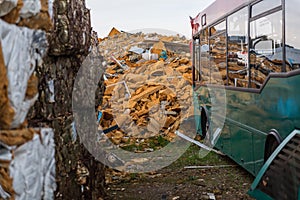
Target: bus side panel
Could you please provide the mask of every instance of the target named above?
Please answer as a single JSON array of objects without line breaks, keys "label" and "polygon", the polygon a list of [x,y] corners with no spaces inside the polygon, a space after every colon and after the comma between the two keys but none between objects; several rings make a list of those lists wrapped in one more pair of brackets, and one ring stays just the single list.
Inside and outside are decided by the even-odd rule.
[{"label": "bus side panel", "polygon": [[300,76],[294,76],[296,77],[282,78],[271,78],[261,93],[258,97],[257,102],[257,106],[262,112],[261,120],[264,122],[261,126],[267,134],[271,129],[276,129],[283,139],[295,128],[293,124],[293,120],[299,113],[299,106],[296,105],[299,101],[299,95],[297,91],[299,86],[297,83],[300,84]]},{"label": "bus side panel", "polygon": [[207,132],[205,139],[206,144],[212,147],[215,146],[216,142],[217,142],[224,125],[225,118],[226,114],[226,97],[224,88],[211,88],[207,86],[202,86],[194,91],[194,96],[195,114],[200,115],[196,119],[196,123],[200,131],[200,135],[204,136],[202,129],[202,120],[206,119],[201,119],[202,115],[206,115],[209,126],[209,130]]},{"label": "bus side panel", "polygon": [[202,132],[201,127],[201,106],[198,98],[198,94],[199,96],[198,92],[194,91],[193,94],[193,98],[194,112],[195,122],[195,126],[197,134],[201,135]]},{"label": "bus side panel", "polygon": [[[297,92],[300,84],[300,75],[287,78],[271,78],[263,89],[261,93],[254,93],[229,90],[226,91],[227,99],[227,112],[226,121],[232,122],[229,125],[232,137],[231,144],[233,153],[237,155],[235,151],[240,144],[243,144],[245,149],[250,149],[249,143],[242,139],[233,139],[235,134],[241,134],[241,137],[246,137],[251,141],[250,137],[245,134],[246,133],[252,134],[253,152],[253,161],[255,166],[253,174],[256,174],[260,169],[264,161],[264,157],[266,138],[270,131],[274,129],[278,132],[280,137],[283,139],[293,130],[300,127],[300,93]],[[235,158],[233,158],[236,162],[241,163]],[[240,128],[244,133],[238,132]]]},{"label": "bus side panel", "polygon": [[221,135],[218,140],[216,146],[217,147],[224,153],[229,156],[232,157],[232,153],[231,140],[231,135],[230,126],[228,124],[224,124],[224,126],[222,130]]},{"label": "bus side panel", "polygon": [[231,126],[232,138],[231,138],[232,146],[232,158],[239,164],[250,172],[250,173],[255,174],[254,170],[253,153],[253,148],[252,133],[236,125],[235,126]]},{"label": "bus side panel", "polygon": [[[259,156],[254,154],[259,152],[255,151],[256,148],[262,150],[263,150],[264,146],[264,142],[266,138],[266,133],[259,131],[263,125],[263,121],[261,117],[261,112],[257,106],[256,101],[259,94],[241,91],[228,90],[226,91],[227,99],[227,110],[226,121],[230,128],[231,136],[231,145],[232,151],[231,155],[232,159],[242,166],[252,174],[254,175],[257,173],[255,169],[257,162],[260,162],[262,153],[259,153]],[[256,138],[260,138],[260,140],[255,142],[254,139]]]},{"label": "bus side panel", "polygon": [[283,107],[281,102],[289,96],[289,87],[288,78],[271,78],[260,94],[256,95],[255,107],[261,111],[254,117],[256,124],[249,124],[254,127],[259,131],[263,132],[267,135],[257,134],[253,134],[254,153],[255,167],[256,175],[264,164],[264,158],[266,138],[272,129],[279,133],[279,137],[284,138],[294,129],[294,125],[288,116],[286,116],[286,112],[282,111]]},{"label": "bus side panel", "polygon": [[209,118],[210,115],[211,103],[209,92],[206,86],[200,86],[196,91],[195,89],[193,93],[194,107],[194,112],[195,116],[196,124],[197,131],[199,131],[199,134],[203,136],[202,134],[201,125],[201,113],[203,110],[201,109],[204,109],[207,113]]},{"label": "bus side panel", "polygon": [[[283,140],[290,132],[296,128],[300,128],[300,92],[297,91],[300,84],[300,75],[296,75],[291,77],[271,78],[263,89],[261,93],[257,93],[227,89],[226,92],[226,105],[219,101],[218,105],[226,106],[225,122],[224,126],[218,127],[222,129],[221,134],[217,142],[216,147],[229,156],[235,161],[241,165],[254,175],[259,171],[264,161],[265,144],[267,136],[272,129],[276,130]],[[196,106],[205,108],[208,112],[211,127],[212,125],[211,133],[214,133],[218,126],[218,122],[214,122],[216,118],[211,118],[212,113],[219,109],[212,107],[212,91],[218,91],[218,89],[204,87],[200,87],[195,93],[197,100]],[[198,127],[201,127],[201,117],[198,117]]]},{"label": "bus side panel", "polygon": [[260,170],[264,163],[264,153],[265,149],[266,135],[262,134],[253,134],[253,148],[254,146],[253,153],[253,160],[255,161],[254,166],[254,174],[257,174]]}]

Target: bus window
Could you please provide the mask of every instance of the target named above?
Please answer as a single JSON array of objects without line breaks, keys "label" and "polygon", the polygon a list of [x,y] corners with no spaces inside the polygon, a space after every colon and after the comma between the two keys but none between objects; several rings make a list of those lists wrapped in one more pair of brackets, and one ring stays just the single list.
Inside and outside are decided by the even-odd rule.
[{"label": "bus window", "polygon": [[287,61],[286,71],[289,71],[297,69],[300,67],[300,31],[299,26],[300,24],[299,19],[299,15],[300,1],[298,0],[290,0],[286,1],[286,18],[285,16],[286,22],[286,63]]},{"label": "bus window", "polygon": [[228,17],[228,57],[228,79],[229,77],[228,84],[229,86],[242,87],[248,87],[249,80],[248,59],[248,8],[246,7]]},{"label": "bus window", "polygon": [[277,12],[269,15],[255,20],[250,23],[250,39],[251,37],[250,46],[250,52],[251,82],[251,88],[260,88],[266,79],[270,72],[281,72],[283,62],[282,45],[282,11]]},{"label": "bus window", "polygon": [[210,84],[210,71],[209,54],[208,37],[208,29],[203,29],[205,30],[201,31],[200,38],[200,58],[201,76],[201,84]]},{"label": "bus window", "polygon": [[210,28],[210,33],[214,36],[211,36],[209,40],[210,50],[210,56],[211,76],[211,84],[224,85],[228,84],[227,83],[226,61],[226,26],[225,21],[215,26]]},{"label": "bus window", "polygon": [[266,0],[262,1],[257,3],[258,4],[253,5],[251,10],[252,14],[251,17],[254,17],[267,11],[277,7],[281,5],[281,0]]},{"label": "bus window", "polygon": [[222,22],[210,28],[210,36],[213,36],[225,31],[226,29],[226,25],[225,21]]}]

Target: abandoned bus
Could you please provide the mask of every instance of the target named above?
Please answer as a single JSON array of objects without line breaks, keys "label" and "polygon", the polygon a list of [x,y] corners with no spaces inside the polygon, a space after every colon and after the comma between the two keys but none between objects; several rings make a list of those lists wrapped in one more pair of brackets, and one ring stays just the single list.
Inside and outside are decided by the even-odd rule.
[{"label": "abandoned bus", "polygon": [[[213,137],[209,134],[220,134],[215,146],[251,173],[256,176],[263,164],[281,142],[292,132],[300,130],[300,29],[299,11],[300,5],[300,0],[217,0],[194,18],[190,18],[193,31],[193,83],[195,108],[199,111],[196,121],[199,132],[204,137]],[[226,96],[222,106],[226,107],[225,112],[218,117],[225,120],[220,128],[211,116],[214,111],[213,102],[218,95],[212,92],[225,90]]]}]

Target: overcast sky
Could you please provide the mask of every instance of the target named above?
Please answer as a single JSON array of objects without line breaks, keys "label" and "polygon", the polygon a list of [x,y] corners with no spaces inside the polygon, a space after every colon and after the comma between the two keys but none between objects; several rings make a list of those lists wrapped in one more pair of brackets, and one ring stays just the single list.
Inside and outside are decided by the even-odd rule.
[{"label": "overcast sky", "polygon": [[94,0],[86,0],[87,7],[91,10],[91,17],[93,29],[98,32],[98,37],[103,37],[107,36],[111,29],[115,26],[118,30],[129,31],[133,31],[139,29],[151,28],[158,29],[164,29],[185,35],[190,39],[191,31],[189,16],[195,17],[199,12],[215,0],[148,0],[144,1],[138,0],[110,0],[106,1]]}]

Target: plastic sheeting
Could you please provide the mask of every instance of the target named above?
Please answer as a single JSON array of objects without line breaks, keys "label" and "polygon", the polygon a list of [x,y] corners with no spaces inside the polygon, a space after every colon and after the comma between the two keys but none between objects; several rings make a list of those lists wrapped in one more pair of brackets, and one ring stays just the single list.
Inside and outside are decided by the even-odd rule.
[{"label": "plastic sheeting", "polygon": [[48,0],[48,11],[51,19],[53,19],[53,8],[54,0]]},{"label": "plastic sheeting", "polygon": [[10,165],[9,172],[10,170],[10,175],[13,179],[13,187],[15,191],[15,199],[29,200],[36,199],[54,199],[54,191],[56,190],[55,173],[55,155],[54,134],[52,129],[41,129],[40,134],[35,134],[35,135],[32,141],[30,141],[14,150],[14,157]]},{"label": "plastic sheeting", "polygon": [[38,30],[32,30],[27,28],[23,28],[8,24],[0,19],[0,39],[2,46],[5,50],[3,54],[5,65],[7,68],[7,74],[9,83],[8,90],[8,94],[11,105],[15,109],[15,114],[14,119],[12,123],[11,128],[16,128],[20,126],[24,121],[30,108],[34,103],[37,99],[38,95],[31,99],[26,99],[26,93],[28,81],[35,69],[37,65],[42,65],[42,56],[46,53],[47,47],[47,43],[46,36],[45,32]]},{"label": "plastic sheeting", "polygon": [[12,9],[16,7],[17,5],[18,0],[0,0],[0,17],[4,16],[9,13]]},{"label": "plastic sheeting", "polygon": [[1,185],[0,186],[0,197],[2,197],[3,199],[7,199],[11,196],[9,194],[5,192]]},{"label": "plastic sheeting", "polygon": [[23,4],[24,4],[20,12],[20,16],[23,18],[28,18],[35,15],[39,13],[41,9],[41,1],[39,0],[23,0]]}]

